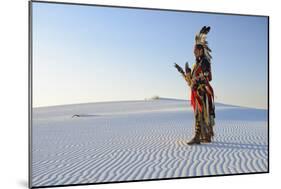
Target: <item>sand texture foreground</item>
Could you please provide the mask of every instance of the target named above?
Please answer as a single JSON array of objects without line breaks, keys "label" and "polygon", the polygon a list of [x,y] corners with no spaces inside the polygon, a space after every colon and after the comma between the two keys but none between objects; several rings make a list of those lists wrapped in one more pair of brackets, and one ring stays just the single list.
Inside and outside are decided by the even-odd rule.
[{"label": "sand texture foreground", "polygon": [[191,146],[186,144],[193,134],[193,112],[188,101],[167,99],[157,100],[113,102],[95,103],[35,108],[33,109],[32,144],[32,186],[44,186],[123,181],[209,175],[246,173],[255,172],[264,172],[268,170],[268,143],[267,110],[245,108],[220,104],[216,104],[216,115],[215,138],[213,143]]}]

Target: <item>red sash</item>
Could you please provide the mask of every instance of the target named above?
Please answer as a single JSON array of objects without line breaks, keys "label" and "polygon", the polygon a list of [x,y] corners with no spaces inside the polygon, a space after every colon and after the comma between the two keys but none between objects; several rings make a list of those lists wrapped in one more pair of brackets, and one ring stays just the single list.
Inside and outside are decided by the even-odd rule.
[{"label": "red sash", "polygon": [[[202,112],[202,105],[203,107],[202,101],[197,93],[197,90],[195,89],[191,89],[191,104],[193,108],[194,112],[195,111],[196,105],[196,100],[198,103],[198,107],[200,112]],[[213,104],[214,100],[214,94],[213,89],[210,84],[208,80],[207,81],[205,88],[205,89],[207,93],[208,101],[212,101]],[[201,67],[198,67],[195,73],[194,72],[195,76],[197,76],[201,73],[200,72],[202,73],[202,71]]]}]

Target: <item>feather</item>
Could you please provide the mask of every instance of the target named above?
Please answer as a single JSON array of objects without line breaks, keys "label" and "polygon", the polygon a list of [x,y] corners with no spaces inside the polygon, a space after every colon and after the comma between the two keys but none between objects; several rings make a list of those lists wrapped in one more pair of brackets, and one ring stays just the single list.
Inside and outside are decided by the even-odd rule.
[{"label": "feather", "polygon": [[188,62],[186,62],[185,67],[185,72],[186,74],[191,72],[191,70],[189,66]]},{"label": "feather", "polygon": [[207,39],[207,35],[210,31],[211,27],[209,26],[203,26],[200,31],[200,32],[195,35],[195,43],[196,45],[199,44],[203,46],[204,48],[205,55],[209,62],[210,62],[212,58],[211,53],[212,52],[208,45]]}]

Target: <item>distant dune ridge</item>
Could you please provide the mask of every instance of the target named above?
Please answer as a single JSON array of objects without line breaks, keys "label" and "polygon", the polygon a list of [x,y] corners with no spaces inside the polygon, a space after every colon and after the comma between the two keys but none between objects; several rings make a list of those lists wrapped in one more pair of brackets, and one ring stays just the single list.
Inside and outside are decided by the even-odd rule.
[{"label": "distant dune ridge", "polygon": [[94,103],[36,108],[33,109],[32,171],[32,186],[42,186],[74,184],[108,182],[195,176],[245,173],[256,172],[266,172],[268,168],[268,145],[267,110],[247,108],[217,104],[216,111],[215,142],[208,144],[189,146],[185,143],[193,136],[193,127],[194,121],[193,112],[188,101],[182,100],[157,98],[157,100]]}]

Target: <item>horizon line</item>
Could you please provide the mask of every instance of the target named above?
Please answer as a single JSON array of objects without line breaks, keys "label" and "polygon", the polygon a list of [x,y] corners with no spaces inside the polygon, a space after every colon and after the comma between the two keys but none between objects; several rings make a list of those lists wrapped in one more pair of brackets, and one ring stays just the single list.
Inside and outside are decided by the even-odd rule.
[{"label": "horizon line", "polygon": [[[184,101],[190,101],[190,99],[172,98],[167,97],[153,96],[153,97],[141,99],[137,99],[133,100],[132,99],[124,100],[112,100],[98,101],[82,102],[62,104],[46,105],[40,106],[36,106],[32,107],[33,109],[36,108],[43,108],[61,106],[65,106],[78,105],[89,104],[106,103],[111,103],[126,102],[143,101],[149,101],[166,100]],[[219,101],[215,101],[215,104],[217,104],[231,106],[245,108],[259,109],[264,110],[268,110],[268,106],[264,108],[254,107],[240,105],[232,104],[227,104]]]}]

